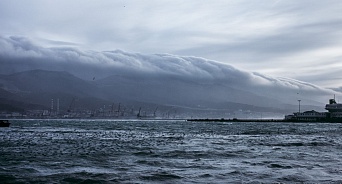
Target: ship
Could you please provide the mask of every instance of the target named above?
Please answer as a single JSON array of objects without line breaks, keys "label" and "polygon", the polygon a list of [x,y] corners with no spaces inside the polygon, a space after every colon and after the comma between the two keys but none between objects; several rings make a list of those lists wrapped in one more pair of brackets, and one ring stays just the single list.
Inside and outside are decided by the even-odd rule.
[{"label": "ship", "polygon": [[292,114],[293,115],[286,115],[285,118],[286,121],[293,121],[312,122],[333,122],[342,123],[342,104],[336,102],[335,97],[333,99],[329,99],[329,103],[325,105],[325,109],[329,112],[318,112],[313,110],[309,111],[301,112],[300,111]]},{"label": "ship", "polygon": [[10,125],[9,121],[7,120],[0,120],[0,127],[9,127]]},{"label": "ship", "polygon": [[331,121],[332,122],[342,122],[342,105],[341,103],[337,103],[335,99],[336,98],[328,100],[330,101],[328,105],[327,103],[325,109],[328,110],[327,117],[326,115],[327,120]]}]

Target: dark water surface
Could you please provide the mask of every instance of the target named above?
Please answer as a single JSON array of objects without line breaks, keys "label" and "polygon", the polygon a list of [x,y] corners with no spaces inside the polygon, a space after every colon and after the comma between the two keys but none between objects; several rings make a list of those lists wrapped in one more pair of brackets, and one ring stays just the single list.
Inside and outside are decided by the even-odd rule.
[{"label": "dark water surface", "polygon": [[0,183],[7,183],[272,183],[276,182],[287,183],[342,183],[342,124],[311,123],[228,123],[170,121],[132,121],[82,120],[13,120],[10,128],[0,128]]}]

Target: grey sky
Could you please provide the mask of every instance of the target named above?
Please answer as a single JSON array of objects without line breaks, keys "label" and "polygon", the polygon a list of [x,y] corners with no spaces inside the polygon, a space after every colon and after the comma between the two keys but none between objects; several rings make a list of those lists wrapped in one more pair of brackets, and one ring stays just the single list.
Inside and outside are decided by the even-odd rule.
[{"label": "grey sky", "polygon": [[17,0],[1,0],[0,5],[0,36],[21,36],[29,38],[45,47],[75,47],[88,50],[106,51],[120,49],[130,52],[151,53],[168,53],[172,54],[202,57],[223,62],[242,69],[278,76],[282,76],[302,80],[323,86],[333,87],[342,86],[341,72],[342,67],[342,1],[336,0],[315,1],[309,0],[244,0],[228,1],[174,0],[170,1],[156,0],[141,0],[133,1],[129,0],[105,1],[75,0],[71,1],[61,0],[56,1],[36,0],[21,1]]}]

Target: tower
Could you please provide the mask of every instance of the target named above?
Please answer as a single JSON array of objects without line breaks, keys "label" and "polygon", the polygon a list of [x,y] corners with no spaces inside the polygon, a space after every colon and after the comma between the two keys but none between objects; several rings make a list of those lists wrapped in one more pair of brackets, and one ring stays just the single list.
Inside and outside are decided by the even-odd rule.
[{"label": "tower", "polygon": [[58,115],[59,113],[59,97],[57,100],[57,106],[56,109]]},{"label": "tower", "polygon": [[50,115],[54,114],[53,113],[54,107],[54,101],[55,100],[51,99],[51,110]]}]

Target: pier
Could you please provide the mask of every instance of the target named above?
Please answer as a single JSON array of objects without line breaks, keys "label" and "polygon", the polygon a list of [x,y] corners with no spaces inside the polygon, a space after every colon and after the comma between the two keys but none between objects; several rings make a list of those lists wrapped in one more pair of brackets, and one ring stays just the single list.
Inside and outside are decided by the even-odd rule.
[{"label": "pier", "polygon": [[225,118],[217,119],[211,119],[208,118],[204,119],[188,119],[185,121],[196,122],[284,122],[303,123],[342,123],[342,120],[340,119],[334,119],[330,118],[322,120],[323,119],[318,120],[310,119],[302,119],[304,120],[296,119],[239,119],[235,118],[231,119],[223,119]]},{"label": "pier", "polygon": [[231,119],[223,119],[225,118],[217,119],[211,119],[208,118],[204,119],[187,119],[187,121],[202,122],[290,122],[290,121],[283,119],[239,119],[235,118]]}]

